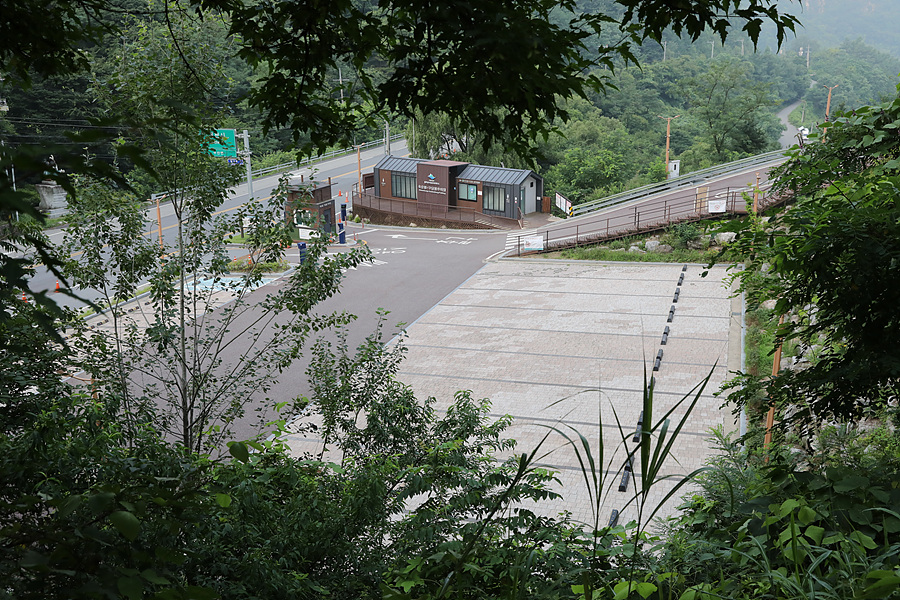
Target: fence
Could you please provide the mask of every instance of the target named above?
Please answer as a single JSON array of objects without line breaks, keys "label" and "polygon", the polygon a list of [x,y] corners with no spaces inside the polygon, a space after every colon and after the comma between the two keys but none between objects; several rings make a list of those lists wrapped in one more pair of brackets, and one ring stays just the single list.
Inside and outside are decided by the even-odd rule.
[{"label": "fence", "polygon": [[[728,214],[746,214],[748,198],[753,203],[752,193],[746,187],[736,188],[729,187],[714,189],[700,186],[661,198],[650,198],[646,202],[609,210],[603,214],[586,216],[577,223],[555,225],[541,233],[517,237],[516,253],[520,256],[523,251],[540,250],[556,250],[663,229],[676,223],[694,221],[718,217]],[[768,193],[771,182],[760,187],[758,201],[760,211],[784,200]],[[541,238],[540,248],[534,243],[536,236]]]},{"label": "fence", "polygon": [[[305,159],[299,163],[295,162],[289,162],[258,170],[254,170],[250,173],[254,179],[273,173],[288,171],[320,161],[356,152],[356,146],[349,148],[337,149],[312,157]],[[371,141],[364,143],[359,146],[360,150],[364,150],[372,147],[379,146],[384,144],[384,138]],[[404,134],[396,134],[389,139],[393,141],[404,138]]]},{"label": "fence", "polygon": [[573,215],[578,216],[595,212],[642,197],[682,188],[691,188],[708,180],[731,174],[735,171],[785,162],[787,158],[783,150],[778,150],[697,171],[667,181],[651,184],[593,201],[583,203],[573,208]]},{"label": "fence", "polygon": [[521,228],[521,221],[514,219],[485,214],[469,208],[462,208],[414,201],[380,197],[373,194],[354,192],[352,196],[354,209],[362,207],[394,215],[424,218],[455,223],[469,223],[488,228],[508,229],[512,227]]}]

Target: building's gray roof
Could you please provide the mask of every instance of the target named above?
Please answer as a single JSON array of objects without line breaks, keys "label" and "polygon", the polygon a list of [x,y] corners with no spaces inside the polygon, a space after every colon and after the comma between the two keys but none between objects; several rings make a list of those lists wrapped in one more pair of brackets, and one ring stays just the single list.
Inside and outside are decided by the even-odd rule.
[{"label": "building's gray roof", "polygon": [[534,175],[536,179],[540,181],[541,177],[530,170],[513,169],[507,168],[489,166],[469,165],[458,176],[459,179],[465,179],[503,185],[521,185],[529,175]]},{"label": "building's gray roof", "polygon": [[415,173],[417,168],[418,163],[427,162],[423,159],[406,157],[400,157],[389,155],[381,159],[375,166],[375,170],[386,170],[394,172],[398,172]]}]

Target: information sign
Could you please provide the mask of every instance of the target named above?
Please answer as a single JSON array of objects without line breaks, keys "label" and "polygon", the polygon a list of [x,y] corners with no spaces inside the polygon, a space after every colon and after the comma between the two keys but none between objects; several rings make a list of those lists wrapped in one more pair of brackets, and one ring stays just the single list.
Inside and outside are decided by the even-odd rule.
[{"label": "information sign", "polygon": [[209,145],[209,151],[212,156],[227,158],[236,158],[237,156],[235,137],[235,129],[217,129],[210,133],[214,138]]}]

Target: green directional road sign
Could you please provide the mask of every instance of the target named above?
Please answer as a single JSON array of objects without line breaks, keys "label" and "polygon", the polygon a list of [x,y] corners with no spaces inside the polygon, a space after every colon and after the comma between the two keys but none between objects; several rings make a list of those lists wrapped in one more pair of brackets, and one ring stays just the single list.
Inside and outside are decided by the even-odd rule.
[{"label": "green directional road sign", "polygon": [[212,156],[230,158],[237,157],[235,137],[235,129],[217,129],[210,133],[216,139],[209,144],[209,151]]}]

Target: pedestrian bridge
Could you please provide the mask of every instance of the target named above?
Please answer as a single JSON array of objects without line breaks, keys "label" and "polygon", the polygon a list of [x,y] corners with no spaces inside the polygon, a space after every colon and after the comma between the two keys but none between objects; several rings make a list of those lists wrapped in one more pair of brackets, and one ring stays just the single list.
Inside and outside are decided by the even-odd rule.
[{"label": "pedestrian bridge", "polygon": [[558,250],[663,230],[674,224],[746,214],[755,202],[761,210],[782,201],[770,193],[771,183],[768,177],[769,170],[785,162],[788,157],[780,150],[733,162],[574,207],[573,217],[531,230],[516,233],[513,254],[519,255],[526,252]]}]

